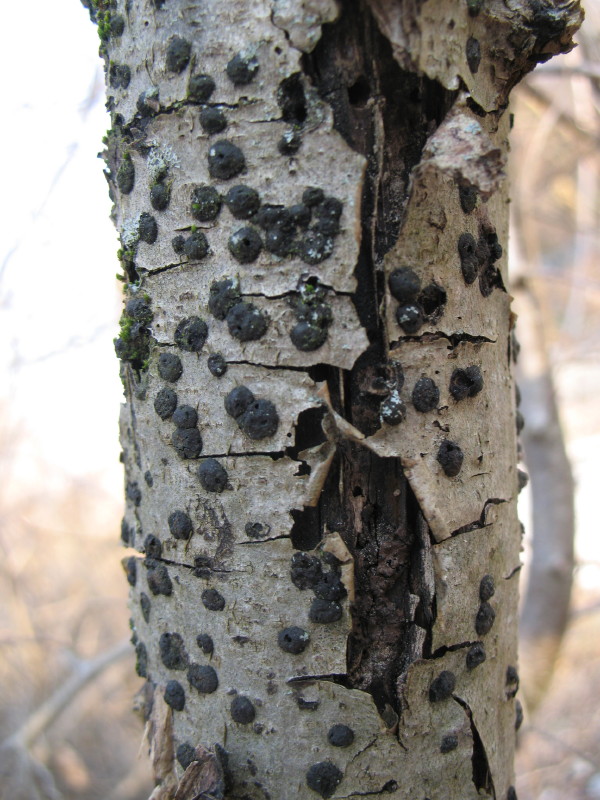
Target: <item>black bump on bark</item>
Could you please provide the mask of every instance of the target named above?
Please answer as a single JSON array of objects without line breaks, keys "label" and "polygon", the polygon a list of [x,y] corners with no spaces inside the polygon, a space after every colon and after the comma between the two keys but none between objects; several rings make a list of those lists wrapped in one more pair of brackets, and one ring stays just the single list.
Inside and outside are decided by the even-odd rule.
[{"label": "black bump on bark", "polygon": [[167,48],[166,59],[166,66],[168,71],[177,74],[181,73],[187,66],[190,60],[192,48],[191,43],[180,37],[176,36],[171,39]]},{"label": "black bump on bark", "polygon": [[177,326],[175,333],[175,343],[183,350],[189,352],[201,352],[208,336],[208,327],[205,321],[196,316],[192,316],[181,321]]},{"label": "black bump on bark", "polygon": [[495,584],[494,580],[492,576],[487,574],[480,580],[479,591],[479,597],[482,602],[488,601],[494,596],[495,592]]},{"label": "black bump on bark", "polygon": [[176,428],[171,435],[171,443],[181,459],[196,459],[200,456],[203,446],[202,436],[197,428]]},{"label": "black bump on bark", "polygon": [[159,539],[154,535],[150,534],[145,537],[144,544],[144,553],[149,557],[153,559],[160,559],[162,555],[162,545]]},{"label": "black bump on bark", "polygon": [[193,101],[199,103],[204,103],[208,101],[215,89],[215,84],[214,80],[211,76],[206,74],[196,73],[190,79],[188,86],[188,98]]},{"label": "black bump on bark", "polygon": [[123,565],[125,570],[126,576],[128,582],[131,586],[135,586],[137,581],[137,559],[133,556],[132,556],[123,561]]},{"label": "black bump on bark", "polygon": [[329,742],[332,746],[339,747],[348,747],[354,742],[354,732],[349,726],[342,724],[334,724],[329,730],[327,736]]},{"label": "black bump on bark", "polygon": [[519,685],[520,681],[517,669],[513,665],[508,665],[506,672],[506,687],[507,685],[506,695],[508,699],[514,698],[519,690]]},{"label": "black bump on bark", "polygon": [[322,575],[322,565],[320,560],[316,557],[304,552],[297,552],[292,555],[291,560],[291,568],[290,573],[293,584],[302,591],[308,588],[313,588],[320,579]]},{"label": "black bump on bark", "polygon": [[122,542],[126,545],[133,544],[134,540],[134,532],[124,517],[121,522],[121,538]]},{"label": "black bump on bark", "polygon": [[518,731],[522,724],[524,719],[524,715],[522,703],[518,700],[516,700],[515,705],[515,730]]},{"label": "black bump on bark", "polygon": [[307,187],[303,193],[302,197],[302,201],[306,206],[311,207],[317,206],[319,204],[324,200],[324,193],[322,189],[315,187]]},{"label": "black bump on bark", "polygon": [[127,89],[131,79],[131,71],[129,66],[112,63],[109,68],[109,84],[112,88],[119,89],[117,88]]},{"label": "black bump on bark", "polygon": [[343,598],[348,594],[342,582],[340,576],[335,572],[331,571],[322,574],[313,586],[313,590],[316,597],[326,600],[339,600]]},{"label": "black bump on bark", "polygon": [[302,228],[306,228],[310,224],[311,216],[311,209],[303,203],[299,203],[292,206],[288,209],[291,219],[295,225]]},{"label": "black bump on bark", "polygon": [[182,405],[176,409],[172,416],[173,423],[179,428],[192,428],[196,426],[198,421],[198,415],[196,410],[192,407],[188,405]]},{"label": "black bump on bark", "polygon": [[458,249],[461,265],[461,269],[465,283],[469,285],[475,281],[479,273],[479,262],[477,252],[477,244],[473,236],[469,233],[462,233],[458,240]]},{"label": "black bump on bark", "polygon": [[148,487],[151,488],[153,487],[154,481],[153,477],[150,471],[148,469],[144,474],[144,479]]},{"label": "black bump on bark", "polygon": [[343,773],[336,765],[329,761],[324,761],[312,765],[306,773],[306,782],[309,788],[318,794],[323,798],[327,798],[331,797],[343,778]]},{"label": "black bump on bark", "polygon": [[299,250],[299,254],[303,262],[309,265],[315,265],[320,263],[331,255],[333,251],[333,242],[332,238],[324,235],[318,231],[308,231],[300,241]]},{"label": "black bump on bark", "polygon": [[481,636],[486,635],[491,629],[494,623],[496,614],[492,606],[487,602],[482,602],[477,613],[475,623],[475,629],[478,635]]},{"label": "black bump on bark", "polygon": [[147,669],[148,659],[146,647],[143,642],[138,642],[135,647],[136,655],[136,671],[139,677],[147,678]]},{"label": "black bump on bark", "polygon": [[229,331],[232,336],[242,342],[258,340],[265,334],[268,327],[268,320],[265,314],[257,308],[252,303],[240,302],[233,306],[228,312],[226,318]]},{"label": "black bump on bark", "polygon": [[467,63],[472,74],[477,74],[481,60],[481,49],[479,41],[473,37],[469,37],[467,41],[465,50]]},{"label": "black bump on bark", "polygon": [[444,312],[447,299],[447,294],[445,290],[436,283],[430,283],[421,292],[418,298],[419,303],[425,315],[430,323],[435,322],[440,319]]},{"label": "black bump on bark", "polygon": [[201,110],[199,117],[201,126],[205,133],[212,135],[223,132],[227,127],[227,118],[221,109],[212,107],[206,107]]},{"label": "black bump on bark", "polygon": [[148,569],[147,578],[147,582],[152,594],[157,595],[161,594],[167,596],[171,596],[173,588],[172,583],[166,566],[162,564],[158,564],[152,560],[146,559],[145,563]]},{"label": "black bump on bark", "polygon": [[127,152],[124,156],[118,169],[116,177],[117,185],[122,194],[128,195],[133,191],[135,180],[135,168],[130,155]]},{"label": "black bump on bark", "polygon": [[300,320],[290,331],[290,338],[295,347],[302,352],[311,352],[320,348],[326,341],[328,337],[328,331],[327,327],[321,327],[304,320]]},{"label": "black bump on bark", "polygon": [[237,420],[248,408],[255,398],[252,392],[246,386],[237,386],[228,393],[224,400],[224,406],[227,414]]},{"label": "black bump on bark", "polygon": [[459,186],[459,197],[461,208],[465,214],[470,214],[474,209],[476,205],[478,197],[478,192],[475,186],[465,186]]},{"label": "black bump on bark", "polygon": [[424,321],[423,314],[423,310],[419,304],[415,303],[411,303],[398,306],[396,313],[396,320],[405,333],[409,334],[416,334],[422,326]]},{"label": "black bump on bark", "polygon": [[474,397],[483,389],[483,378],[480,368],[476,364],[463,369],[459,368],[454,370],[451,376],[449,387],[450,393],[456,401],[460,401],[468,397]]},{"label": "black bump on bark", "polygon": [[158,361],[158,370],[160,377],[169,382],[176,382],[181,376],[183,372],[183,367],[180,358],[175,354],[167,352],[164,352],[160,354]]},{"label": "black bump on bark", "polygon": [[238,694],[232,701],[230,707],[231,716],[234,721],[240,724],[249,724],[254,721],[256,714],[255,707],[249,698]]},{"label": "black bump on bark", "polygon": [[328,624],[338,621],[342,616],[342,607],[338,602],[325,600],[316,597],[311,604],[309,612],[309,619],[313,622],[321,624]]},{"label": "black bump on bark", "polygon": [[276,433],[279,423],[279,418],[275,406],[271,401],[264,399],[255,399],[247,408],[241,416],[237,418],[238,424],[243,433],[253,440],[260,440],[271,437]]},{"label": "black bump on bark", "polygon": [[214,651],[214,644],[213,640],[211,636],[207,634],[199,634],[196,639],[197,645],[202,651],[205,655],[212,655]]},{"label": "black bump on bark", "polygon": [[160,211],[166,209],[169,204],[170,198],[170,189],[165,183],[161,182],[152,185],[150,192],[150,201],[153,208]]},{"label": "black bump on bark", "polygon": [[245,185],[238,185],[230,188],[225,197],[225,203],[231,214],[237,219],[248,219],[254,215],[260,208],[260,196],[256,190]]},{"label": "black bump on bark", "polygon": [[291,156],[296,154],[299,150],[302,144],[302,138],[299,131],[294,129],[289,129],[284,132],[278,142],[277,147],[279,154],[286,156]]},{"label": "black bump on bark", "polygon": [[260,235],[254,228],[248,227],[244,227],[234,232],[229,238],[228,243],[229,251],[238,262],[244,264],[254,262],[258,257],[262,249],[263,244]]},{"label": "black bump on bark", "polygon": [[438,702],[450,698],[455,688],[456,680],[454,673],[444,669],[432,682],[429,689],[429,700],[432,702]]},{"label": "black bump on bark", "polygon": [[183,252],[190,260],[201,260],[208,254],[209,250],[208,242],[206,236],[200,231],[194,232],[184,241]]},{"label": "black bump on bark", "polygon": [[166,686],[164,694],[164,699],[167,704],[176,711],[182,711],[185,706],[185,692],[183,687],[177,680],[170,680]]},{"label": "black bump on bark", "polygon": [[226,373],[228,364],[220,353],[216,353],[209,356],[207,360],[207,366],[212,375],[216,377],[222,377]]},{"label": "black bump on bark", "polygon": [[263,538],[267,535],[269,528],[261,523],[257,522],[247,522],[245,525],[245,533],[249,538],[257,540]]},{"label": "black bump on bark", "polygon": [[202,593],[201,598],[203,604],[207,610],[216,611],[222,611],[225,607],[225,598],[215,589],[205,589]]},{"label": "black bump on bark", "polygon": [[214,458],[204,459],[198,468],[198,476],[203,487],[207,491],[217,493],[221,493],[227,488],[228,482],[228,474],[225,468]]},{"label": "black bump on bark", "polygon": [[518,800],[516,791],[514,787],[510,786],[507,791],[506,800]]},{"label": "black bump on bark", "polygon": [[406,407],[397,391],[393,391],[381,404],[380,409],[380,414],[382,421],[389,425],[399,425],[406,417]]},{"label": "black bump on bark", "polygon": [[485,649],[482,643],[478,642],[469,648],[466,657],[466,665],[468,670],[472,670],[486,661],[486,657]]},{"label": "black bump on bark", "polygon": [[223,180],[231,179],[243,171],[245,167],[245,158],[241,149],[228,140],[219,140],[210,147],[208,153],[208,159],[209,173],[212,178]]},{"label": "black bump on bark", "polygon": [[415,300],[421,289],[421,280],[415,271],[407,267],[402,267],[393,271],[388,278],[388,286],[393,297],[400,303],[405,304]]},{"label": "black bump on bark", "polygon": [[209,694],[215,692],[219,684],[217,673],[213,667],[206,665],[190,664],[187,674],[188,681],[192,687],[202,694]]},{"label": "black bump on bark", "polygon": [[461,470],[464,458],[462,450],[457,443],[446,439],[441,443],[436,457],[446,476],[451,477],[456,477]]},{"label": "black bump on bark", "polygon": [[155,218],[147,212],[143,212],[140,216],[138,224],[138,233],[140,240],[148,244],[155,244],[158,234],[158,227]]},{"label": "black bump on bark", "polygon": [[159,643],[159,649],[162,662],[168,669],[179,670],[185,670],[188,665],[188,658],[185,646],[181,634],[165,632],[160,636]]},{"label": "black bump on bark", "polygon": [[237,53],[228,63],[226,67],[227,74],[232,83],[237,86],[246,85],[252,81],[259,69],[259,64],[257,58],[253,55],[242,53]]},{"label": "black bump on bark", "polygon": [[241,301],[241,295],[237,281],[230,279],[224,279],[224,280],[212,282],[209,293],[208,307],[210,312],[216,319],[221,320],[225,319],[230,309]]},{"label": "black bump on bark", "polygon": [[140,505],[142,498],[142,494],[140,489],[138,483],[134,481],[127,482],[126,491],[126,497],[136,508]]},{"label": "black bump on bark", "polygon": [[193,532],[193,527],[192,522],[188,514],[180,510],[176,510],[169,515],[168,520],[168,525],[172,536],[177,539],[184,540],[188,540]]},{"label": "black bump on bark", "polygon": [[212,186],[200,186],[193,189],[191,195],[191,213],[194,218],[199,221],[211,221],[217,218],[220,211],[222,203],[222,198],[218,191]]},{"label": "black bump on bark", "polygon": [[458,738],[456,734],[448,734],[442,737],[440,747],[440,751],[442,754],[446,754],[454,750],[458,747]]},{"label": "black bump on bark", "polygon": [[439,402],[440,396],[438,387],[432,379],[427,377],[423,377],[418,380],[413,389],[411,399],[416,410],[421,413],[425,413],[434,410],[437,406]]},{"label": "black bump on bark", "polygon": [[186,742],[178,746],[176,753],[177,759],[183,770],[186,770],[189,765],[197,759],[195,748],[190,743]]},{"label": "black bump on bark", "polygon": [[307,631],[297,626],[291,626],[282,630],[278,635],[278,646],[285,652],[296,655],[302,653],[306,648],[310,641],[310,637]]},{"label": "black bump on bark", "polygon": [[151,601],[146,593],[142,592],[140,595],[140,605],[143,617],[146,623],[149,623],[150,616],[151,610]]},{"label": "black bump on bark", "polygon": [[177,255],[182,255],[185,251],[185,245],[186,241],[184,236],[179,234],[174,237],[171,241],[172,248]]}]

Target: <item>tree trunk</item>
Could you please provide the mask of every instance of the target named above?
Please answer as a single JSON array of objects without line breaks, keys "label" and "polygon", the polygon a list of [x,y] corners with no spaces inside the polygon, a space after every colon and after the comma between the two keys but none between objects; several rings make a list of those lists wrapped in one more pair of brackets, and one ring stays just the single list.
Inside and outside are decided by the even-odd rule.
[{"label": "tree trunk", "polygon": [[536,62],[568,48],[581,14],[576,3],[385,0],[337,4],[332,0],[186,0],[95,1],[94,9],[107,61],[108,104],[114,118],[105,153],[122,248],[126,301],[118,347],[126,396],[121,423],[127,502],[122,539],[142,554],[126,559],[138,671],[147,681],[143,699],[157,784],[153,798],[221,797],[253,800],[384,795],[399,798],[514,798],[512,763],[515,733],[517,579],[520,537],[516,515],[515,414],[510,365],[510,313],[502,246],[506,238],[507,92]]}]

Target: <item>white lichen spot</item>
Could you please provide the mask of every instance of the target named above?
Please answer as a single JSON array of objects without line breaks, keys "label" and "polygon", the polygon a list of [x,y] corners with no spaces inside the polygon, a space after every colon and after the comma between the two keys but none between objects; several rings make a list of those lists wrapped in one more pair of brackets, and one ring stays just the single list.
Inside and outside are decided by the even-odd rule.
[{"label": "white lichen spot", "polygon": [[134,246],[139,241],[139,217],[133,217],[125,220],[123,223],[121,230],[121,241],[124,247],[129,248]]},{"label": "white lichen spot", "polygon": [[163,179],[171,168],[175,168],[180,166],[180,161],[172,147],[169,145],[165,145],[155,140],[150,142],[151,147],[147,159],[147,165],[150,177],[152,182]]}]

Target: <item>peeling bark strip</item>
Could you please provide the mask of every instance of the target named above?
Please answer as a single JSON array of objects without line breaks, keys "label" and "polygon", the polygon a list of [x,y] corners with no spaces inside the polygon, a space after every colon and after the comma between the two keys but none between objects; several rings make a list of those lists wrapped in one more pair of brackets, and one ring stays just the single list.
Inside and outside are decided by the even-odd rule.
[{"label": "peeling bark strip", "polygon": [[117,344],[126,396],[120,420],[128,499],[121,539],[141,554],[125,559],[139,674],[148,680],[144,698],[158,799],[229,798],[241,800],[389,795],[398,799],[515,798],[512,773],[516,708],[516,620],[519,526],[516,518],[515,415],[510,368],[510,309],[505,288],[507,93],[523,73],[555,52],[567,51],[581,15],[577,3],[384,0],[337,5],[333,0],[219,0],[91,0],[106,60],[112,127],[106,141],[107,173],[121,240],[126,302]]}]

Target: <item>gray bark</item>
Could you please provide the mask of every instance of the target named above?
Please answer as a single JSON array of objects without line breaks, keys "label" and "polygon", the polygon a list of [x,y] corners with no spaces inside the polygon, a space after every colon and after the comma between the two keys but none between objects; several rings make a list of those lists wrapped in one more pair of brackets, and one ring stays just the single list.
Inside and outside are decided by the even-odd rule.
[{"label": "gray bark", "polygon": [[[507,92],[539,60],[568,48],[580,17],[577,4],[473,2],[336,3],[332,1],[135,0],[100,7],[113,124],[105,153],[123,250],[127,300],[118,347],[126,396],[121,425],[127,492],[124,539],[141,553],[126,560],[138,670],[148,681],[143,695],[157,785],[152,798],[228,797],[240,800],[388,795],[397,798],[512,798],[515,726],[517,577],[520,539],[516,516],[515,415],[510,368],[510,312],[502,247],[506,234]],[[241,182],[258,192],[263,209],[251,217],[227,193]],[[179,411],[170,415],[165,390],[175,392]],[[218,353],[228,367],[222,375],[211,360]],[[275,220],[266,203],[289,209]],[[303,194],[308,187],[319,188],[328,199]]]}]

